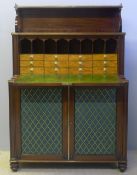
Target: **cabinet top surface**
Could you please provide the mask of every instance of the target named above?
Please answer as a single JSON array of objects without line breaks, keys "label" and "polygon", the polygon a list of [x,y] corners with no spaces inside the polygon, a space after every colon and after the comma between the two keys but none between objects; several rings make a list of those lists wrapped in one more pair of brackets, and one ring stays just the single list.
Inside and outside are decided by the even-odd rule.
[{"label": "cabinet top surface", "polygon": [[122,8],[122,4],[110,5],[111,4],[105,5],[100,5],[102,4],[94,5],[96,4],[90,5],[86,6],[88,5],[78,5],[70,6],[72,5],[66,6],[67,5],[62,6],[64,5],[60,6],[55,5],[57,6],[50,6],[46,5],[40,6],[35,6],[37,5],[32,6],[18,5],[16,3],[15,7],[16,11],[18,9],[37,9],[41,8],[39,9],[43,8],[41,9],[52,8],[88,8],[88,9],[92,8],[90,9],[95,8]]},{"label": "cabinet top surface", "polygon": [[121,83],[125,82],[125,79],[123,79],[116,75],[101,76],[97,75],[21,75],[14,78],[9,82],[13,83],[11,82],[18,84],[36,84],[53,84],[55,83],[64,85],[75,84],[86,84],[84,83],[91,84],[101,84],[105,83],[106,85],[109,84],[114,84]]}]

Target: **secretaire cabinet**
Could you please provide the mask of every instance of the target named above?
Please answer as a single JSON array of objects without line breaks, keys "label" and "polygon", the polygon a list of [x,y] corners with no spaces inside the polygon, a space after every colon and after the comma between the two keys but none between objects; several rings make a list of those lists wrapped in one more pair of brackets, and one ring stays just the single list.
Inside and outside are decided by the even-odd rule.
[{"label": "secretaire cabinet", "polygon": [[9,97],[10,119],[10,162],[12,171],[17,171],[19,164],[30,163],[105,163],[115,163],[122,172],[127,168],[127,116],[128,94],[128,82],[124,77],[124,41],[125,33],[122,33],[121,10],[121,6],[101,6],[83,7],[16,7],[16,15],[15,33],[12,34],[13,42],[13,77],[9,82]]}]

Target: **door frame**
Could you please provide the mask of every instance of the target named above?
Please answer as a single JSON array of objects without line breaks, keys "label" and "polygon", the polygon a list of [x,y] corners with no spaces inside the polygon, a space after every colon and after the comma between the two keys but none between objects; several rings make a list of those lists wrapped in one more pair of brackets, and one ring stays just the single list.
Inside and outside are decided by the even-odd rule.
[{"label": "door frame", "polygon": [[[104,162],[104,161],[108,162],[121,161],[127,161],[127,155],[126,151],[127,147],[127,115],[128,87],[128,83],[126,82],[118,84],[111,85],[113,84],[103,85],[96,85],[75,85],[70,88],[70,97],[69,116],[69,120],[70,132],[69,137],[70,143],[69,141],[70,155],[70,160],[79,161],[99,162]],[[75,154],[75,114],[74,108],[75,110],[75,103],[74,105],[75,99],[75,88],[81,88],[79,87],[104,88],[115,88],[117,89],[116,94],[116,153],[113,155],[79,155]]]},{"label": "door frame", "polygon": [[[67,103],[68,99],[68,92],[67,87],[64,87],[60,85],[54,84],[45,86],[38,84],[36,85],[35,83],[34,85],[30,84],[25,85],[21,84],[18,83],[18,84],[11,82],[9,82],[9,103],[10,111],[9,115],[10,125],[10,148],[11,150],[10,161],[17,161],[21,160],[25,161],[36,161],[34,160],[41,161],[50,161],[67,160],[68,158],[68,113],[68,105]],[[22,154],[21,149],[21,114],[21,89],[28,88],[37,88],[35,87],[41,88],[48,87],[52,88],[53,87],[63,88],[62,93],[62,139],[62,148],[63,146],[62,154],[60,155],[48,155],[44,154],[40,155],[32,154]]]}]

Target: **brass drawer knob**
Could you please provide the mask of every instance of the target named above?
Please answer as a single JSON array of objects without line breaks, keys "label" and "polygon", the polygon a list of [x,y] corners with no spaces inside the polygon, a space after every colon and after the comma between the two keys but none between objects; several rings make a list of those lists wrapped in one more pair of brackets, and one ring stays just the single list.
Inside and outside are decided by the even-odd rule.
[{"label": "brass drawer knob", "polygon": [[58,63],[58,61],[55,61],[54,64],[57,65]]},{"label": "brass drawer knob", "polygon": [[104,61],[104,65],[108,64],[107,63],[107,61]]},{"label": "brass drawer knob", "polygon": [[34,70],[34,68],[30,68],[30,71],[33,72]]},{"label": "brass drawer knob", "polygon": [[59,69],[57,67],[53,70],[55,70],[56,73]]},{"label": "brass drawer knob", "polygon": [[104,54],[104,58],[108,57],[106,56],[108,55]]},{"label": "brass drawer knob", "polygon": [[79,55],[79,58],[82,58],[82,55]]},{"label": "brass drawer knob", "polygon": [[34,55],[30,55],[30,58],[34,58]]},{"label": "brass drawer knob", "polygon": [[106,68],[102,69],[104,70],[104,72],[108,69]]},{"label": "brass drawer knob", "polygon": [[81,71],[84,69],[80,68],[77,70]]},{"label": "brass drawer knob", "polygon": [[33,65],[33,61],[30,61],[30,65]]},{"label": "brass drawer knob", "polygon": [[79,61],[79,64],[82,65],[84,63],[81,61]]}]

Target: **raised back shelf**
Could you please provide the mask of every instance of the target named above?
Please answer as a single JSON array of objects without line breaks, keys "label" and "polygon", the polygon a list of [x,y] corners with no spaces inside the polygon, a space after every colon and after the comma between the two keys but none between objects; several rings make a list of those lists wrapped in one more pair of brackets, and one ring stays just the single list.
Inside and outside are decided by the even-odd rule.
[{"label": "raised back shelf", "polygon": [[61,7],[25,7],[16,7],[16,13],[17,15],[16,20],[16,24],[15,28],[16,32],[86,32],[120,32],[121,30],[121,10],[122,6],[120,5],[118,6],[89,6]]}]

